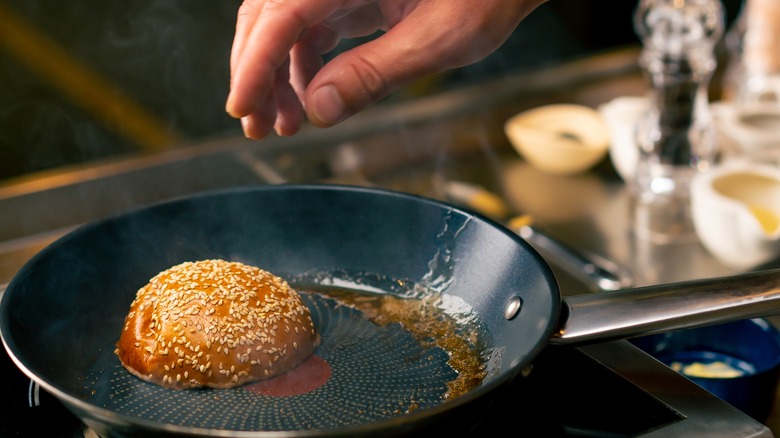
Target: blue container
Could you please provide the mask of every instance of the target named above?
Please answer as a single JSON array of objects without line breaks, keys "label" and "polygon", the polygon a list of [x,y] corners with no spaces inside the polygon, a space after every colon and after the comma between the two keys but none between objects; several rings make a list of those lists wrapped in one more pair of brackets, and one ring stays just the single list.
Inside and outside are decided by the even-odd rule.
[{"label": "blue container", "polygon": [[[715,395],[759,421],[766,421],[771,411],[780,374],[780,333],[768,320],[757,318],[693,329],[682,330],[631,339],[633,344]],[[736,377],[726,377],[728,373],[741,374]]]}]

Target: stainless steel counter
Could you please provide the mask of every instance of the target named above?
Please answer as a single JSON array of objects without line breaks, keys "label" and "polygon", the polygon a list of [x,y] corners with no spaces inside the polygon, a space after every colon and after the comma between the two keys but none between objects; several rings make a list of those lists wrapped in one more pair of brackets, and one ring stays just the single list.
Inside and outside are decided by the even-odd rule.
[{"label": "stainless steel counter", "polygon": [[[504,185],[504,157],[514,158],[502,130],[503,121],[518,111],[551,102],[577,102],[594,106],[616,95],[642,92],[643,82],[636,66],[637,50],[627,49],[518,76],[510,76],[503,79],[427,98],[392,105],[381,104],[330,130],[310,128],[291,138],[272,138],[257,142],[239,138],[221,138],[152,155],[121,157],[114,160],[37,174],[0,183],[0,277],[0,283],[9,280],[24,260],[45,244],[74,226],[144,205],[205,190],[251,184],[268,184],[280,182],[341,181],[360,184],[383,184],[432,195],[431,181],[405,182],[407,173],[416,171],[437,174],[460,163],[469,163],[475,155],[487,161],[488,165],[468,166],[468,173],[489,186]],[[505,177],[523,177],[524,173],[511,171]],[[511,181],[506,182],[507,191],[516,189]],[[532,191],[526,201],[543,193]],[[545,212],[529,211],[544,219]]]},{"label": "stainless steel counter", "polygon": [[[624,184],[606,159],[589,173],[568,177],[546,176],[523,161],[509,145],[503,133],[503,122],[518,111],[549,103],[578,103],[594,107],[620,95],[642,95],[647,87],[636,63],[638,49],[628,48],[534,72],[410,102],[379,105],[336,128],[325,130],[308,128],[293,138],[273,138],[257,142],[239,138],[218,139],[156,155],[131,157],[33,176],[0,184],[0,285],[9,281],[25,261],[50,242],[80,224],[159,201],[202,191],[242,185],[316,181],[372,185],[440,198],[444,197],[436,183],[443,178],[476,183],[504,196],[513,210],[534,215],[537,224],[545,231],[578,250],[600,254],[632,271],[636,286],[731,274],[695,240],[659,246],[635,237],[630,225],[630,201]],[[587,292],[584,285],[553,264],[564,295]],[[780,416],[773,414],[767,423],[771,430],[780,431]]]}]

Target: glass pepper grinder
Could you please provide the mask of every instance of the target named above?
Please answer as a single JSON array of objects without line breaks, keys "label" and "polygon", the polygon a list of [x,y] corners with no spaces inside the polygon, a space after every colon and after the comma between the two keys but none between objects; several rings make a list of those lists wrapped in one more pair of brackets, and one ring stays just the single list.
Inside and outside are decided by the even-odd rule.
[{"label": "glass pepper grinder", "polygon": [[643,43],[640,64],[651,84],[648,111],[637,123],[637,142],[639,153],[633,180],[630,184],[633,199],[634,231],[640,237],[659,243],[686,241],[696,239],[690,212],[690,181],[697,172],[705,171],[716,161],[718,152],[716,134],[710,118],[708,91],[709,83],[717,64],[714,49],[722,34],[724,25],[724,10],[720,0],[640,0],[636,10],[634,26]]},{"label": "glass pepper grinder", "polygon": [[743,0],[739,14],[726,34],[726,46],[729,51],[723,86],[723,99],[739,106],[770,105],[780,105],[780,0]]}]

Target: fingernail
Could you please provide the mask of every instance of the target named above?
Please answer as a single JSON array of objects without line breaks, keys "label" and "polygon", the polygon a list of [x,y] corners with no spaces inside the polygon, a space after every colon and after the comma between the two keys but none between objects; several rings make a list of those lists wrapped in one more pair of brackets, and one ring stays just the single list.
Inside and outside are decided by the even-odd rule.
[{"label": "fingernail", "polygon": [[245,137],[250,139],[257,140],[261,139],[267,136],[270,132],[271,127],[265,127],[257,123],[257,120],[253,119],[252,116],[247,116],[240,119],[242,127]]},{"label": "fingernail", "polygon": [[240,118],[242,116],[236,112],[235,111],[235,106],[233,101],[234,99],[234,93],[231,92],[231,94],[230,92],[226,101],[225,108],[226,112],[232,117],[236,118]]},{"label": "fingernail", "polygon": [[241,117],[240,120],[243,132],[245,136],[246,137],[252,139],[252,124],[248,117]]},{"label": "fingernail", "polygon": [[336,88],[331,85],[325,85],[316,90],[312,97],[311,108],[316,119],[327,125],[333,125],[343,120],[346,116],[344,103]]}]

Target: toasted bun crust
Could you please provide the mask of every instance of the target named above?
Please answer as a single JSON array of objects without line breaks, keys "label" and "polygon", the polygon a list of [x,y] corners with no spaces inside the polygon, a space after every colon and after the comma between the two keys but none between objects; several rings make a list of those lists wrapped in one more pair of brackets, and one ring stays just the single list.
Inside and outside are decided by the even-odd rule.
[{"label": "toasted bun crust", "polygon": [[124,367],[138,378],[166,387],[180,389],[203,387],[227,388],[280,375],[294,368],[312,354],[319,341],[309,311],[298,294],[282,279],[266,271],[240,263],[221,260],[204,260],[182,263],[158,274],[139,290],[131,306],[115,351]]}]

